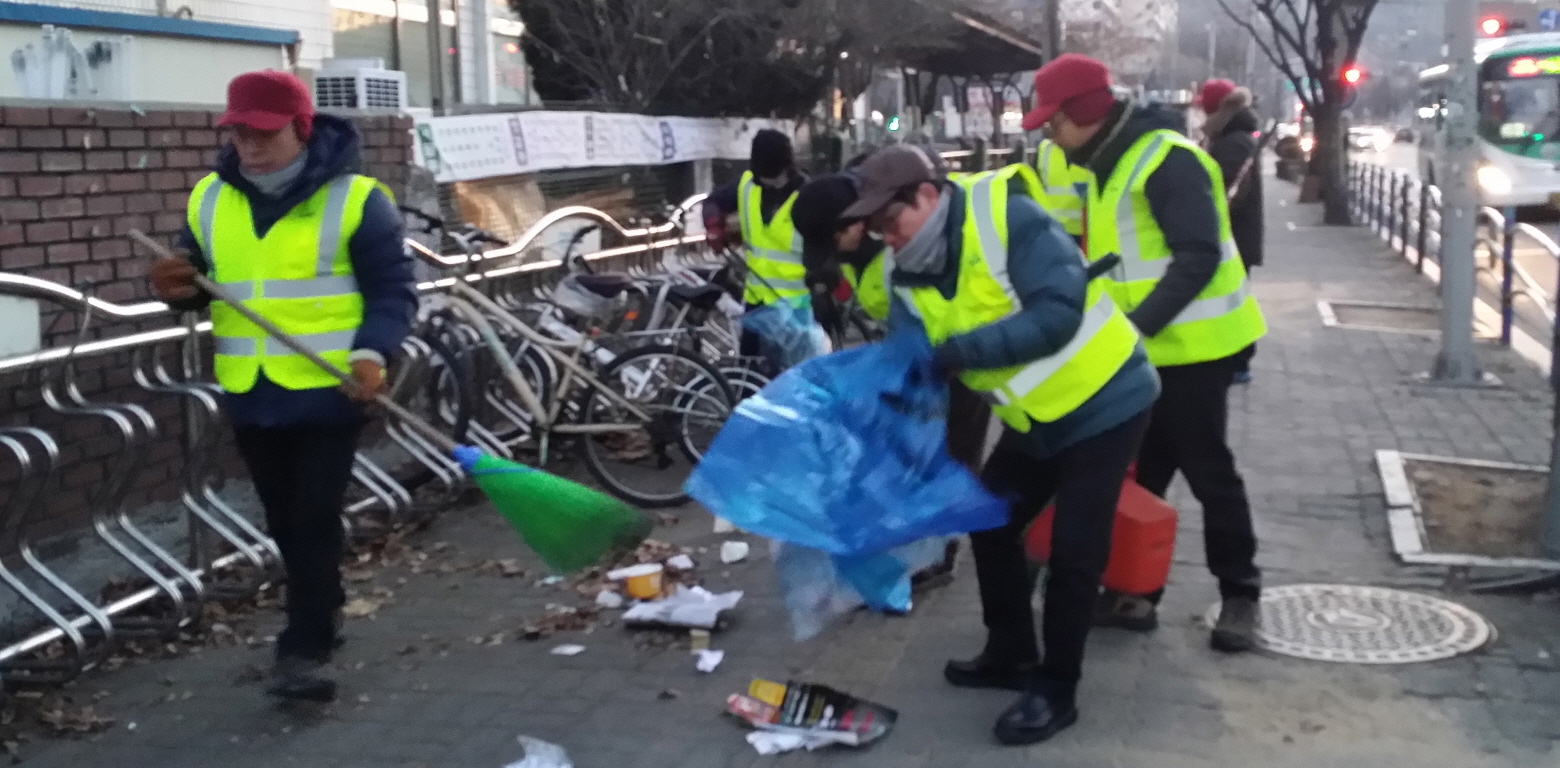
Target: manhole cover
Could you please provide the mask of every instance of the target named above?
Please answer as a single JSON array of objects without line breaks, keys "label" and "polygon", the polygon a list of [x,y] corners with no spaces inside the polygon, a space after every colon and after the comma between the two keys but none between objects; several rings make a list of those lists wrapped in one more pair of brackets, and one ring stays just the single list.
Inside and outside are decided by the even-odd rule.
[{"label": "manhole cover", "polygon": [[[1302,584],[1267,588],[1263,592],[1258,640],[1262,647],[1280,654],[1321,661],[1368,664],[1395,664],[1420,662],[1448,658],[1477,649],[1492,637],[1492,628],[1482,616],[1454,602],[1398,590],[1352,585]],[[1216,621],[1220,607],[1216,603],[1205,615],[1210,625]]]}]

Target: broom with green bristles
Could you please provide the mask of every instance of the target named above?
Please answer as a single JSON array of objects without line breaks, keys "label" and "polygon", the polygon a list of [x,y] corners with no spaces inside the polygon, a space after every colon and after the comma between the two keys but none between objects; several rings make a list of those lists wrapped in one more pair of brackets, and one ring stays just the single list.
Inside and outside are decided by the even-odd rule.
[{"label": "broom with green bristles", "polygon": [[[500,514],[516,528],[526,542],[550,568],[560,572],[575,571],[597,563],[605,554],[619,548],[633,549],[648,536],[654,524],[647,515],[615,498],[549,473],[486,454],[475,447],[460,445],[423,419],[381,393],[374,393],[373,401],[448,453],[476,483]],[[282,344],[350,387],[359,386],[352,376],[327,361],[197,271],[193,282],[216,299],[223,302]],[[169,249],[136,230],[129,236],[162,258],[178,258]]]}]

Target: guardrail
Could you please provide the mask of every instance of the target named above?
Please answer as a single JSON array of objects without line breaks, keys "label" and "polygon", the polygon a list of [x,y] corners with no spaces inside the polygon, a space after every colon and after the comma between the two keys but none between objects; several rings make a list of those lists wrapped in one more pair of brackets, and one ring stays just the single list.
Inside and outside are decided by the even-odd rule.
[{"label": "guardrail", "polygon": [[[1348,167],[1348,187],[1351,212],[1355,220],[1370,228],[1423,272],[1427,261],[1441,263],[1441,194],[1439,189],[1407,172],[1353,160]],[[1517,298],[1525,299],[1536,307],[1552,327],[1556,327],[1555,293],[1544,288],[1515,258],[1516,239],[1519,234],[1531,240],[1552,259],[1560,263],[1560,244],[1533,224],[1517,222],[1515,209],[1479,208],[1475,248],[1479,272],[1492,275],[1498,280],[1501,322],[1500,341],[1510,346]]]},{"label": "guardrail", "polygon": [[[42,402],[67,425],[79,420],[105,421],[120,444],[105,479],[93,490],[91,533],[114,557],[113,562],[147,586],[111,599],[93,599],[90,589],[68,579],[37,554],[41,524],[51,509],[49,495],[61,469],[58,436],[37,427],[0,427],[0,461],[15,465],[14,479],[0,498],[0,582],[42,617],[44,628],[0,649],[0,673],[5,679],[64,683],[104,659],[122,637],[165,634],[198,618],[204,599],[252,592],[265,584],[278,560],[275,543],[216,492],[216,461],[228,435],[222,428],[217,387],[203,379],[201,363],[211,324],[186,313],[181,325],[48,349],[0,359],[0,374],[26,374],[38,378]],[[625,226],[600,210],[574,206],[549,213],[509,246],[484,252],[469,266],[465,256],[444,256],[408,239],[412,253],[438,268],[464,267],[462,277],[445,277],[419,284],[422,293],[436,290],[456,280],[503,281],[506,290],[542,291],[561,262],[526,259],[545,230],[565,219],[587,219],[613,231],[624,244],[584,256],[629,269],[654,268],[669,250],[703,241],[702,235],[686,235],[685,219],[704,198],[700,194],[667,211],[668,221],[656,226]],[[78,381],[82,363],[115,354],[129,354],[135,391],[179,400],[183,417],[179,500],[190,526],[182,547],[158,540],[125,505],[148,448],[164,431],[143,405],[127,402],[94,402]],[[173,315],[161,301],[120,304],[100,300],[83,291],[37,278],[0,272],[0,294],[27,297],[83,313],[82,337],[89,317],[140,320]],[[359,497],[344,509],[344,522],[352,529],[365,511],[378,510],[393,518],[413,510],[415,488],[361,451],[352,470]],[[458,491],[459,474],[417,434],[386,421],[386,445],[399,447],[433,480]],[[427,374],[432,351],[414,336],[404,344],[391,392],[415,392],[408,379]],[[247,563],[250,578],[235,584],[217,579],[217,573]],[[219,541],[225,554],[212,558],[208,542]],[[62,652],[37,655],[38,650],[59,643]]]}]

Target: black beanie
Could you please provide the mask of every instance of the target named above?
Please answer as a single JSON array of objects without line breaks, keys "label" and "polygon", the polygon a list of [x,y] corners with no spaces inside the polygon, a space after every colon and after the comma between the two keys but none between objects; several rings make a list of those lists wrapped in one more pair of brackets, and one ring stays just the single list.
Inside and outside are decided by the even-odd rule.
[{"label": "black beanie", "polygon": [[755,134],[751,144],[750,169],[759,178],[769,178],[778,176],[794,167],[794,153],[790,138],[782,132],[771,129],[764,129]]},{"label": "black beanie", "polygon": [[841,220],[840,215],[857,200],[856,182],[842,173],[812,180],[801,187],[792,206],[792,221],[797,233],[801,236],[805,254],[816,259],[832,253],[834,248],[834,235],[850,222]]}]

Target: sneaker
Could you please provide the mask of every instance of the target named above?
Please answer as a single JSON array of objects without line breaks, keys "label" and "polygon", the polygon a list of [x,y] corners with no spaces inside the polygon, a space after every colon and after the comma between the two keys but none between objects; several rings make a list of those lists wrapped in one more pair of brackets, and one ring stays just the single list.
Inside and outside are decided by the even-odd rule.
[{"label": "sneaker", "polygon": [[1097,603],[1093,622],[1095,626],[1119,628],[1137,632],[1150,632],[1157,628],[1157,606],[1146,597],[1138,595],[1132,595],[1106,590],[1100,596]]},{"label": "sneaker", "polygon": [[1228,653],[1237,653],[1250,651],[1256,647],[1256,635],[1259,618],[1259,600],[1247,597],[1234,597],[1223,600],[1219,617],[1211,633],[1210,646],[1216,650]]},{"label": "sneaker", "polygon": [[272,672],[272,684],[267,690],[267,694],[283,699],[327,703],[334,701],[337,693],[336,682],[325,675],[325,665],[316,661],[295,657],[279,658]]}]

